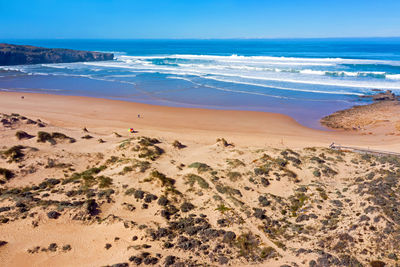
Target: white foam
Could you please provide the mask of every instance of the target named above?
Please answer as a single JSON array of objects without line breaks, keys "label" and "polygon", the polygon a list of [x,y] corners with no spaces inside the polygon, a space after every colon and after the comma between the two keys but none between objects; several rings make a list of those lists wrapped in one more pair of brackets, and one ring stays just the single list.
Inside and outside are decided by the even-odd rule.
[{"label": "white foam", "polygon": [[391,75],[386,75],[387,80],[388,79],[395,80],[400,80],[400,74],[393,74]]},{"label": "white foam", "polygon": [[257,83],[248,82],[231,80],[217,78],[215,77],[204,77],[202,78],[210,79],[223,82],[233,83],[249,85],[254,86],[269,88],[281,90],[292,91],[304,92],[313,93],[329,94],[344,95],[362,95],[364,94],[354,92],[338,91],[327,91],[317,90],[307,89],[293,88],[277,86],[261,84]]},{"label": "white foam", "polygon": [[356,59],[332,58],[307,58],[285,57],[259,56],[241,56],[235,55],[227,56],[205,55],[174,54],[176,55],[152,56],[121,56],[117,57],[118,60],[137,59],[141,60],[156,59],[177,59],[200,60],[208,60],[226,62],[236,62],[259,63],[261,62],[273,64],[275,63],[293,65],[314,65],[329,66],[339,64],[383,64],[396,66],[400,66],[400,62],[396,61],[386,60],[378,60]]},{"label": "white foam", "polygon": [[[318,79],[312,78],[307,78],[307,75],[300,75],[300,76],[292,71],[288,72],[281,70],[275,73],[280,73],[283,75],[273,75],[263,72],[261,73],[253,71],[234,71],[224,68],[207,68],[194,64],[189,67],[173,67],[162,65],[131,65],[124,63],[118,62],[104,63],[91,62],[84,64],[91,65],[109,67],[130,69],[136,72],[146,72],[179,75],[191,75],[200,76],[213,75],[229,77],[236,77],[251,80],[258,80],[276,82],[294,83],[318,85],[337,87],[366,88],[375,89],[383,89],[400,90],[400,83],[384,82],[377,82],[366,80],[348,80],[338,79],[334,77],[322,77]],[[303,70],[304,73],[299,74],[317,74],[321,76],[329,71],[323,73],[319,71]],[[337,72],[349,76],[357,76],[359,72]]]}]

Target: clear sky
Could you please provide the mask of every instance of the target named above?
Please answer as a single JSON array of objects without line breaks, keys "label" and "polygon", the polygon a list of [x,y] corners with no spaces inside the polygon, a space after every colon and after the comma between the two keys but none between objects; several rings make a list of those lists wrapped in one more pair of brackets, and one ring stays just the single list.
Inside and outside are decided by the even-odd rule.
[{"label": "clear sky", "polygon": [[192,38],[281,38],[326,37],[389,37],[400,36],[400,0],[0,0],[0,39],[21,38]]}]

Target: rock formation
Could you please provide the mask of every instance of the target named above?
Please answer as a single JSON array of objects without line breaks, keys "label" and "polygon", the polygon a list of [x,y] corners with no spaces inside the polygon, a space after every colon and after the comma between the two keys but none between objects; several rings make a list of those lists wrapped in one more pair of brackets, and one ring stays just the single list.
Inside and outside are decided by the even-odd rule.
[{"label": "rock formation", "polygon": [[113,60],[114,56],[112,53],[103,53],[99,52],[81,51],[68,49],[52,48],[54,49],[22,45],[14,45],[10,44],[0,43],[0,65],[16,65],[31,64],[54,63],[66,63],[77,62],[98,61]]},{"label": "rock formation", "polygon": [[398,100],[398,98],[391,90],[387,90],[387,91],[375,94],[376,95],[370,95],[360,96],[363,98],[370,98],[375,101],[393,101]]}]

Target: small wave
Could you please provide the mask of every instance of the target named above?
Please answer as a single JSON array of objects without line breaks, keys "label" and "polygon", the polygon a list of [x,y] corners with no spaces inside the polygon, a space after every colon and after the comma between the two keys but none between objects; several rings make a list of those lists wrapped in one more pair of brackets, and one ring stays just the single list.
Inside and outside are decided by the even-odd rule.
[{"label": "small wave", "polygon": [[50,68],[63,69],[71,69],[71,68],[65,65],[57,64],[41,64],[41,66]]},{"label": "small wave", "polygon": [[393,80],[400,80],[400,74],[395,74],[391,75],[386,75],[386,78]]},{"label": "small wave", "polygon": [[134,70],[137,72],[141,72],[156,73],[178,75],[186,75],[201,76],[212,75],[230,77],[235,77],[245,79],[279,82],[307,84],[328,86],[337,87],[365,88],[374,89],[381,89],[400,90],[400,84],[378,82],[347,80],[323,79],[310,79],[304,76],[300,77],[287,76],[281,77],[267,77],[264,75],[254,75],[258,73],[249,73],[243,74],[240,72],[232,72],[208,71],[210,70],[205,71],[200,68],[181,69],[177,68],[161,66],[148,66],[144,67],[113,63],[94,63],[84,63],[89,65],[104,66],[118,68],[124,68]]},{"label": "small wave", "polygon": [[305,69],[307,70],[301,70],[300,73],[305,74],[320,75],[324,75],[334,77],[366,77],[384,79],[386,78],[386,73],[384,72],[358,72],[338,71],[325,71],[309,70]]},{"label": "small wave", "polygon": [[161,59],[181,59],[200,60],[204,60],[222,62],[230,62],[263,63],[270,64],[293,65],[304,65],[325,66],[329,66],[341,64],[383,64],[395,66],[400,66],[400,62],[397,61],[385,60],[352,59],[336,58],[309,58],[287,57],[258,56],[246,56],[234,55],[228,56],[206,55],[174,54],[176,55],[154,56],[123,56],[117,57],[117,60],[138,59],[146,60]]},{"label": "small wave", "polygon": [[280,90],[293,91],[303,92],[312,93],[331,94],[340,95],[355,95],[359,96],[364,94],[354,92],[336,91],[324,91],[320,90],[302,89],[294,88],[284,87],[269,85],[262,84],[249,82],[230,80],[222,79],[214,77],[204,77],[202,78],[210,79],[218,81],[232,83],[248,85],[262,87],[276,89]]}]

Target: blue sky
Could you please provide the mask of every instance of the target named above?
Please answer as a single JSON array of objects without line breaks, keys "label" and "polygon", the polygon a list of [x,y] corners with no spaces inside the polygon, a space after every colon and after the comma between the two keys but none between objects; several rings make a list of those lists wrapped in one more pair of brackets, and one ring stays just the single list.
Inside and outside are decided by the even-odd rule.
[{"label": "blue sky", "polygon": [[271,38],[344,37],[373,37],[400,36],[400,0],[210,0],[23,0],[0,0],[0,39],[21,38],[185,38]]}]

